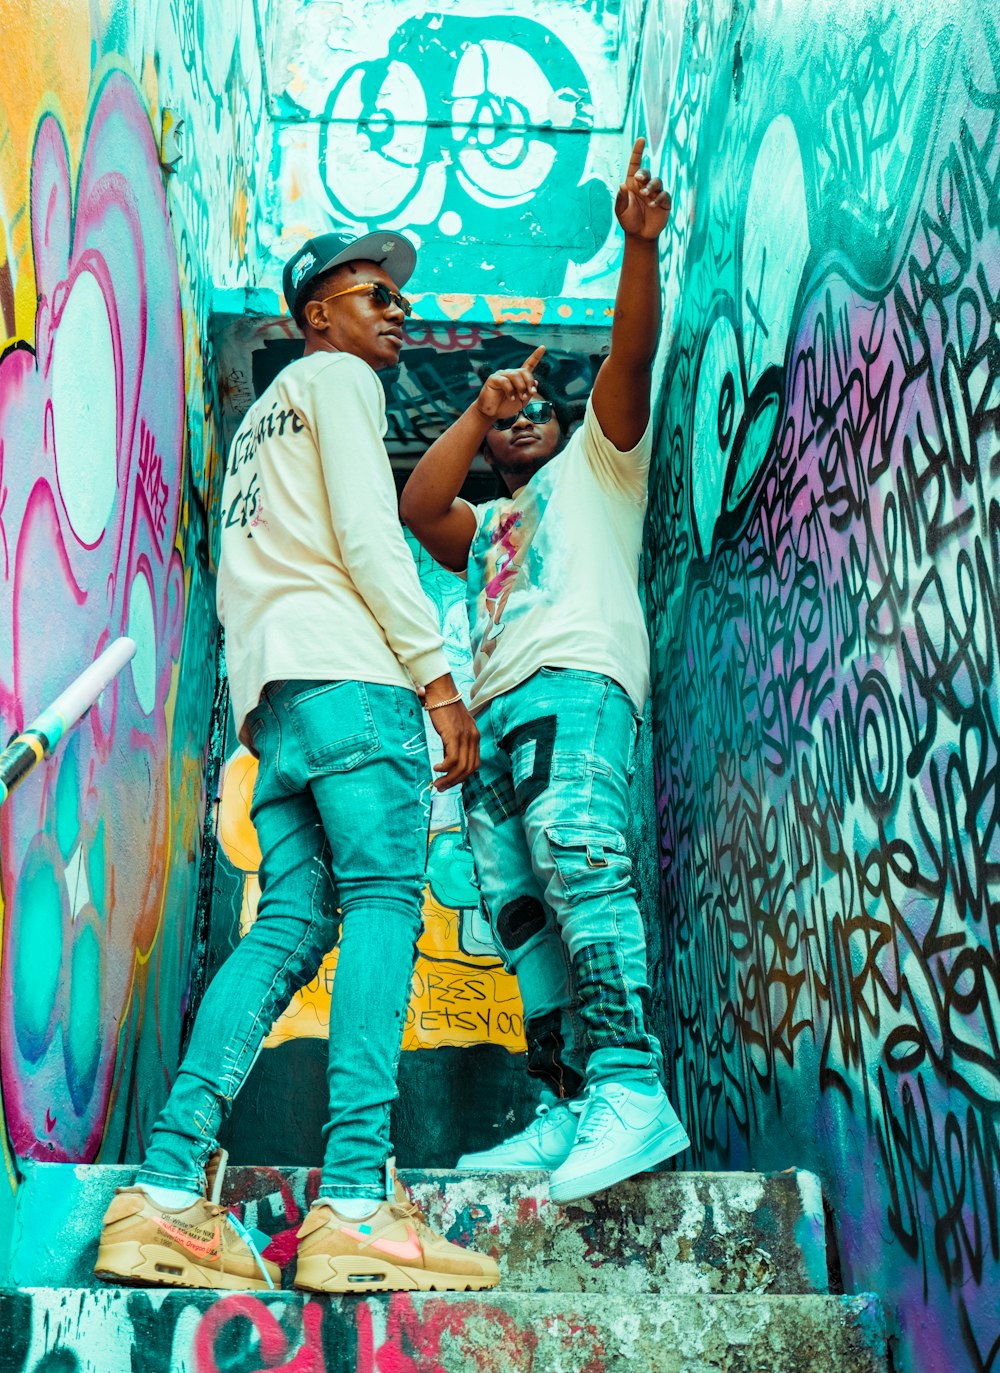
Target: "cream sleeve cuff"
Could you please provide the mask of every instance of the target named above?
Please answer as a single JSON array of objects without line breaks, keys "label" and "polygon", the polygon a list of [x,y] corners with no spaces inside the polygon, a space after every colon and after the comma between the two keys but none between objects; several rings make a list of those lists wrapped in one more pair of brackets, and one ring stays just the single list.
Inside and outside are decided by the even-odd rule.
[{"label": "cream sleeve cuff", "polygon": [[451,667],[443,651],[436,649],[424,653],[405,664],[415,682],[420,686],[424,686],[442,676],[451,673]]}]

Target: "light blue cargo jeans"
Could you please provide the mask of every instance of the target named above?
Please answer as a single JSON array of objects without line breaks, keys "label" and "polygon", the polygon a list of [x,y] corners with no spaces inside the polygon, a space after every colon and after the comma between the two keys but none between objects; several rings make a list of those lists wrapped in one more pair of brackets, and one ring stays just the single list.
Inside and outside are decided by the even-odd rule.
[{"label": "light blue cargo jeans", "polygon": [[331,1002],[328,1072],[329,1103],[320,1195],[384,1197],[384,1164],[390,1152],[389,1123],[422,909],[431,774],[420,705],[412,690],[352,681],[325,683],[290,681],[268,684],[248,722],[260,763],[251,811],[262,853],[258,918],[214,978],[199,1009],[190,1045],[155,1130],[137,1181],[201,1191],[223,1118],[250,1070],[272,1024],[298,988],[311,980],[340,932],[340,949]]},{"label": "light blue cargo jeans", "polygon": [[662,1050],[647,1026],[649,998],[645,934],[635,894],[625,837],[639,720],[627,692],[606,676],[573,669],[545,668],[491,702],[476,716],[481,735],[481,768],[463,787],[469,834],[487,916],[502,961],[517,977],[524,1008],[529,1070],[561,1098],[572,1097],[597,1081],[662,1081]]}]

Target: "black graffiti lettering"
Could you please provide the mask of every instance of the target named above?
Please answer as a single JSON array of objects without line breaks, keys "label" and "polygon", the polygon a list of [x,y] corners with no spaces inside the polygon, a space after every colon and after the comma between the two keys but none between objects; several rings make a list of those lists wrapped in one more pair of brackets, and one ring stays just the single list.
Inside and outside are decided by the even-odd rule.
[{"label": "black graffiti lettering", "polygon": [[[815,161],[823,210],[809,211],[810,269],[791,311],[774,439],[762,438],[746,505],[691,516],[704,464],[728,448],[726,477],[747,475],[746,428],[733,416],[755,381],[706,360],[705,333],[724,314],[748,375],[770,347],[776,323],[769,283],[783,239],[756,231],[756,263],[745,280],[745,202],[723,177],[709,178],[718,193],[696,207],[676,325],[665,369],[662,429],[650,481],[647,568],[656,720],[654,771],[662,870],[664,949],[653,982],[671,1016],[672,1078],[701,1158],[779,1158],[771,1134],[786,1115],[794,1134],[803,1091],[814,1091],[840,1124],[818,1147],[852,1205],[864,1205],[892,1242],[889,1261],[915,1329],[929,1312],[977,1371],[1000,1367],[995,1302],[1000,1230],[1000,504],[991,485],[1000,473],[1000,36],[974,19],[939,50],[922,45],[915,28],[897,18],[815,49],[800,71],[811,114],[791,116],[801,148]],[[699,125],[720,165],[741,166],[780,107],[752,93],[767,64],[742,35],[743,91],[723,126]],[[878,1180],[855,1192],[844,1131],[853,1129]],[[674,110],[688,112],[699,33],[688,33]],[[899,150],[917,126],[926,140],[904,166]]]}]

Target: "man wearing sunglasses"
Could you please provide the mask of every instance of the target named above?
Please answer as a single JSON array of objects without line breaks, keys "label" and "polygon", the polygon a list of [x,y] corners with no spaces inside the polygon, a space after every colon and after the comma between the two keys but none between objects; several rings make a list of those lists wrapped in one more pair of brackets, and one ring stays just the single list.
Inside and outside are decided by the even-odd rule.
[{"label": "man wearing sunglasses", "polygon": [[478,732],[450,676],[436,616],[421,588],[398,518],[395,491],[384,443],[384,398],[376,373],[398,361],[409,304],[398,292],[416,265],[413,247],[400,235],[382,233],[351,241],[329,233],[307,241],[285,266],[283,294],[306,340],[304,356],[284,369],[248,412],[231,445],[223,492],[218,597],[238,737],[260,758],[251,812],[261,846],[260,897],[256,921],[212,982],[198,1013],[190,1044],[133,1188],[119,1191],[105,1216],[96,1267],[99,1276],[132,1283],[224,1288],[273,1286],[281,1275],[219,1204],[221,1172],[213,1166],[219,1129],[273,1022],[298,988],[311,980],[341,931],[329,1031],[329,1103],[319,1197],[300,1230],[295,1285],[324,1292],[492,1287],[499,1277],[495,1261],[450,1243],[429,1228],[391,1176],[388,1128],[421,915],[427,835],[427,793],[432,778],[417,690],[444,745],[438,788],[461,784],[478,765]]},{"label": "man wearing sunglasses", "polygon": [[[662,1052],[647,1023],[648,997],[645,938],[624,840],[638,726],[649,683],[649,646],[637,585],[651,447],[650,385],[660,325],[658,239],[669,217],[670,197],[642,165],[643,141],[637,140],[615,206],[626,239],[608,357],[601,365],[581,428],[567,439],[566,423],[534,377],[544,349],[536,349],[522,367],[491,375],[475,401],[418,463],[402,495],[402,517],[436,559],[466,576],[474,665],[472,705],[482,735],[481,771],[464,785],[469,829],[484,902],[500,955],[518,977],[524,1008],[529,1070],[551,1091],[530,1127],[490,1150],[460,1158],[458,1168],[549,1168],[551,1197],[560,1203],[578,1199],[651,1167],[688,1147],[689,1141],[662,1088]],[[475,509],[457,497],[480,447],[511,494]]]}]

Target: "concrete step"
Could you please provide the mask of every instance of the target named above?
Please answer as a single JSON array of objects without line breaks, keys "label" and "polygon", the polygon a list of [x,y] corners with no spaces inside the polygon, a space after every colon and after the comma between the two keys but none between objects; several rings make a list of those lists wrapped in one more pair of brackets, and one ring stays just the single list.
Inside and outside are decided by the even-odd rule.
[{"label": "concrete step", "polygon": [[[500,1262],[503,1288],[523,1291],[614,1294],[825,1293],[828,1289],[823,1211],[819,1183],[810,1173],[663,1173],[643,1176],[580,1203],[559,1207],[548,1199],[547,1174],[473,1174],[403,1171],[399,1174],[433,1225],[451,1239],[493,1254]],[[100,1220],[116,1186],[131,1185],[134,1168],[25,1163],[25,1180],[19,1192],[8,1281],[27,1286],[94,1288],[92,1269]],[[318,1190],[319,1170],[233,1167],[226,1174],[223,1201],[250,1227],[270,1237],[266,1255],[287,1268],[284,1281],[291,1282],[296,1230]]]},{"label": "concrete step", "polygon": [[823,1373],[887,1373],[885,1322],[877,1297],[647,1295],[638,1303],[624,1295],[491,1293],[442,1295],[398,1293],[383,1297],[306,1297],[292,1293],[271,1294],[31,1288],[0,1290],[0,1344],[4,1373],[33,1373],[40,1368],[87,1373],[244,1373],[264,1368],[299,1373],[530,1373]]}]

